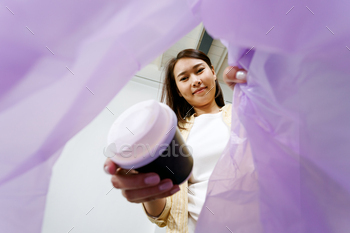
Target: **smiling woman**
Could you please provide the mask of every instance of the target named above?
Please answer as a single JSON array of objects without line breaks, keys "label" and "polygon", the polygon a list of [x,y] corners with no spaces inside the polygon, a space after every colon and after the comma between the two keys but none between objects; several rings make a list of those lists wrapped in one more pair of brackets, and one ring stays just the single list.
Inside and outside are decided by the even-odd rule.
[{"label": "smiling woman", "polygon": [[[192,49],[187,49],[180,52],[177,57],[170,60],[167,65],[161,101],[165,102],[176,113],[178,120],[178,126],[183,137],[189,147],[192,148],[192,154],[194,162],[192,173],[189,179],[180,186],[180,191],[165,198],[149,202],[144,202],[143,207],[150,221],[161,227],[167,226],[167,232],[174,233],[194,233],[199,215],[202,209],[205,199],[208,185],[208,181],[216,164],[228,142],[230,135],[229,131],[231,123],[231,105],[225,105],[223,95],[213,66],[210,60],[203,52]],[[232,79],[226,75],[225,82]],[[236,69],[231,72],[236,73]]]},{"label": "smiling woman", "polygon": [[181,125],[186,122],[185,120],[186,116],[191,116],[193,113],[196,116],[207,113],[218,113],[220,109],[225,105],[223,95],[212,64],[206,54],[198,50],[192,49],[187,49],[178,53],[177,57],[172,59],[168,63],[167,68],[165,73],[165,77],[161,101],[165,100],[166,104],[172,108],[177,116],[179,129],[183,129]]},{"label": "smiling woman", "polygon": [[[112,175],[112,183],[115,188],[122,190],[122,194],[131,203],[142,203],[143,209],[149,220],[161,227],[167,227],[167,233],[193,233],[206,198],[209,179],[217,162],[222,155],[230,137],[231,115],[231,104],[225,105],[223,95],[214,69],[209,58],[202,52],[192,49],[187,49],[182,51],[174,58],[169,61],[166,69],[161,101],[166,103],[176,114],[180,132],[187,146],[192,149],[193,163],[192,173],[188,180],[179,185],[173,184],[170,179],[162,179],[155,173],[139,173],[122,169],[108,159],[104,166],[106,172]],[[246,83],[245,79],[237,79],[237,75],[240,70],[236,67],[227,67],[223,79],[232,89],[235,83]]]}]

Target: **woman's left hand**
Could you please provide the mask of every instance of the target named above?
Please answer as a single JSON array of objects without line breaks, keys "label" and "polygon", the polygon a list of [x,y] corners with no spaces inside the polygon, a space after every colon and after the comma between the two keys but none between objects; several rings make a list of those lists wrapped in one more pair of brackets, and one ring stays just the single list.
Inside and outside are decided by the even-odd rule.
[{"label": "woman's left hand", "polygon": [[233,90],[235,84],[240,83],[247,83],[247,78],[246,80],[247,72],[247,71],[243,69],[239,69],[238,67],[234,66],[228,66],[224,71],[223,75],[223,79],[228,86]]}]

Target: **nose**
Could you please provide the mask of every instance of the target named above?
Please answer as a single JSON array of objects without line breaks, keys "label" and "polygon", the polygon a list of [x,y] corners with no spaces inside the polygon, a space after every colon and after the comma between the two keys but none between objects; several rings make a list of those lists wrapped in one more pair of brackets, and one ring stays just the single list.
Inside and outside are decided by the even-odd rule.
[{"label": "nose", "polygon": [[199,86],[200,86],[202,82],[201,79],[195,76],[194,76],[192,85],[194,86],[192,87]]}]

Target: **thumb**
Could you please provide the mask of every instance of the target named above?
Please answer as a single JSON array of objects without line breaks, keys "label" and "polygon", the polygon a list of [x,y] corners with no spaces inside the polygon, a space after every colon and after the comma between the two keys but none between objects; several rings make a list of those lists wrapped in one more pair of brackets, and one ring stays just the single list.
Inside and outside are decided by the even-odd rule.
[{"label": "thumb", "polygon": [[224,70],[223,77],[224,80],[228,85],[234,83],[245,83],[247,82],[246,77],[247,73],[246,70],[242,69],[240,69],[236,66],[229,66]]}]

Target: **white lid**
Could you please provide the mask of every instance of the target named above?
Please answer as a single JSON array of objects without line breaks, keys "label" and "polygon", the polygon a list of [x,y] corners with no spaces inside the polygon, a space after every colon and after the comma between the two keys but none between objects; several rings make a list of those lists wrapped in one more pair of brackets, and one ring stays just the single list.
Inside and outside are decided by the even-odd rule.
[{"label": "white lid", "polygon": [[122,167],[127,169],[133,168],[133,169],[141,167],[155,160],[161,152],[165,150],[173,138],[176,130],[177,120],[175,113],[173,112],[171,108],[164,104],[154,100],[147,100],[134,105],[129,108],[120,115],[111,126],[107,139],[107,146],[104,150],[104,154]]}]

